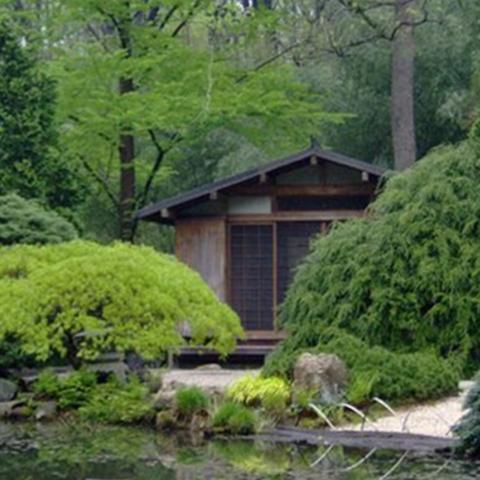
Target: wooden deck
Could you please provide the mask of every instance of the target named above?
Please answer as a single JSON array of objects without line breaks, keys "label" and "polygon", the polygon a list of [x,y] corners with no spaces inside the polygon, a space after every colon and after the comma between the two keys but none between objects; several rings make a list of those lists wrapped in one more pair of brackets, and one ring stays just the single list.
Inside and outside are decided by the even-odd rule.
[{"label": "wooden deck", "polygon": [[[224,361],[226,363],[255,363],[262,364],[266,355],[273,351],[277,344],[286,337],[286,332],[282,331],[247,331],[245,339],[239,341],[235,349]],[[217,362],[221,360],[219,354],[215,351],[200,346],[198,347],[185,347],[181,349],[179,354],[172,359],[172,363],[196,363],[194,364]]]}]

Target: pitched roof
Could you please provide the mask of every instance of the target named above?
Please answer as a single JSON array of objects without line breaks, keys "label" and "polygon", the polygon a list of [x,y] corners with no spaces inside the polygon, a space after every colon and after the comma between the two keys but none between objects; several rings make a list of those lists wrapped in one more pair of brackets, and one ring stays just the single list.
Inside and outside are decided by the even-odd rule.
[{"label": "pitched roof", "polygon": [[190,202],[203,199],[202,197],[208,198],[210,194],[256,178],[302,161],[313,156],[337,164],[365,172],[380,177],[386,172],[385,168],[356,159],[335,152],[323,150],[316,147],[311,147],[307,149],[287,157],[234,175],[205,185],[200,186],[189,191],[157,202],[143,208],[137,213],[137,217],[141,219],[147,219],[158,214],[162,210],[181,206]]}]

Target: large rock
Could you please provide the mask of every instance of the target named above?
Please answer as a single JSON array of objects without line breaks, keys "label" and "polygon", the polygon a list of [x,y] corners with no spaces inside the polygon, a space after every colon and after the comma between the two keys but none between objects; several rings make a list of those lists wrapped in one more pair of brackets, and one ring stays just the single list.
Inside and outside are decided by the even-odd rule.
[{"label": "large rock", "polygon": [[25,401],[14,400],[12,401],[4,402],[0,402],[0,418],[19,418],[25,416],[29,416],[26,413],[28,409],[26,405]]},{"label": "large rock", "polygon": [[45,421],[52,420],[56,418],[57,410],[57,402],[53,401],[46,401],[44,402],[39,402],[35,411],[34,417],[38,421]]},{"label": "large rock", "polygon": [[0,402],[7,402],[12,400],[15,398],[18,388],[16,384],[8,380],[1,378],[0,379]]},{"label": "large rock", "polygon": [[114,375],[121,383],[125,383],[129,372],[129,367],[123,362],[101,362],[87,365],[87,369],[92,372],[94,372],[98,375],[106,377],[109,375]]},{"label": "large rock", "polygon": [[343,361],[337,356],[333,354],[316,354],[304,353],[297,359],[294,370],[294,389],[303,389],[317,392],[317,396],[324,402],[331,403],[338,401],[347,386],[347,370]]}]

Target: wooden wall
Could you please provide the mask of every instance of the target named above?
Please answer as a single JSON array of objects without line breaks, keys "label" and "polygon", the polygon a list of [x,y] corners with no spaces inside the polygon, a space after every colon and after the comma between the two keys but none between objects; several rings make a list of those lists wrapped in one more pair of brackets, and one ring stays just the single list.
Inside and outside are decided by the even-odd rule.
[{"label": "wooden wall", "polygon": [[175,225],[176,245],[176,254],[179,259],[201,274],[203,278],[207,283],[215,292],[222,301],[226,301],[226,226],[225,220],[221,218],[207,219],[182,219],[177,220]]}]

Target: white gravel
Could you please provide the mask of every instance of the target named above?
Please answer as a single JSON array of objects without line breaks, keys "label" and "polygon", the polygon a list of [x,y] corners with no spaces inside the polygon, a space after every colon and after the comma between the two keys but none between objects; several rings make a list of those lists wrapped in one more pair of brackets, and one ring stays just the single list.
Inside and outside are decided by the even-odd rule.
[{"label": "white gravel", "polygon": [[[465,395],[473,382],[461,382],[460,387],[460,395],[451,397],[432,403],[416,405],[411,407],[398,409],[395,415],[389,414],[372,422],[366,422],[363,429],[370,431],[403,432],[444,437],[448,437],[452,435],[451,429],[463,415],[462,407]],[[359,430],[363,427],[357,424],[342,425],[343,430]]]},{"label": "white gravel", "polygon": [[165,390],[178,388],[180,386],[196,386],[210,390],[223,391],[234,381],[247,374],[258,375],[260,370],[250,369],[252,370],[238,369],[218,369],[213,366],[211,368],[181,369],[172,369],[163,374],[162,378],[163,382],[163,387]]}]

